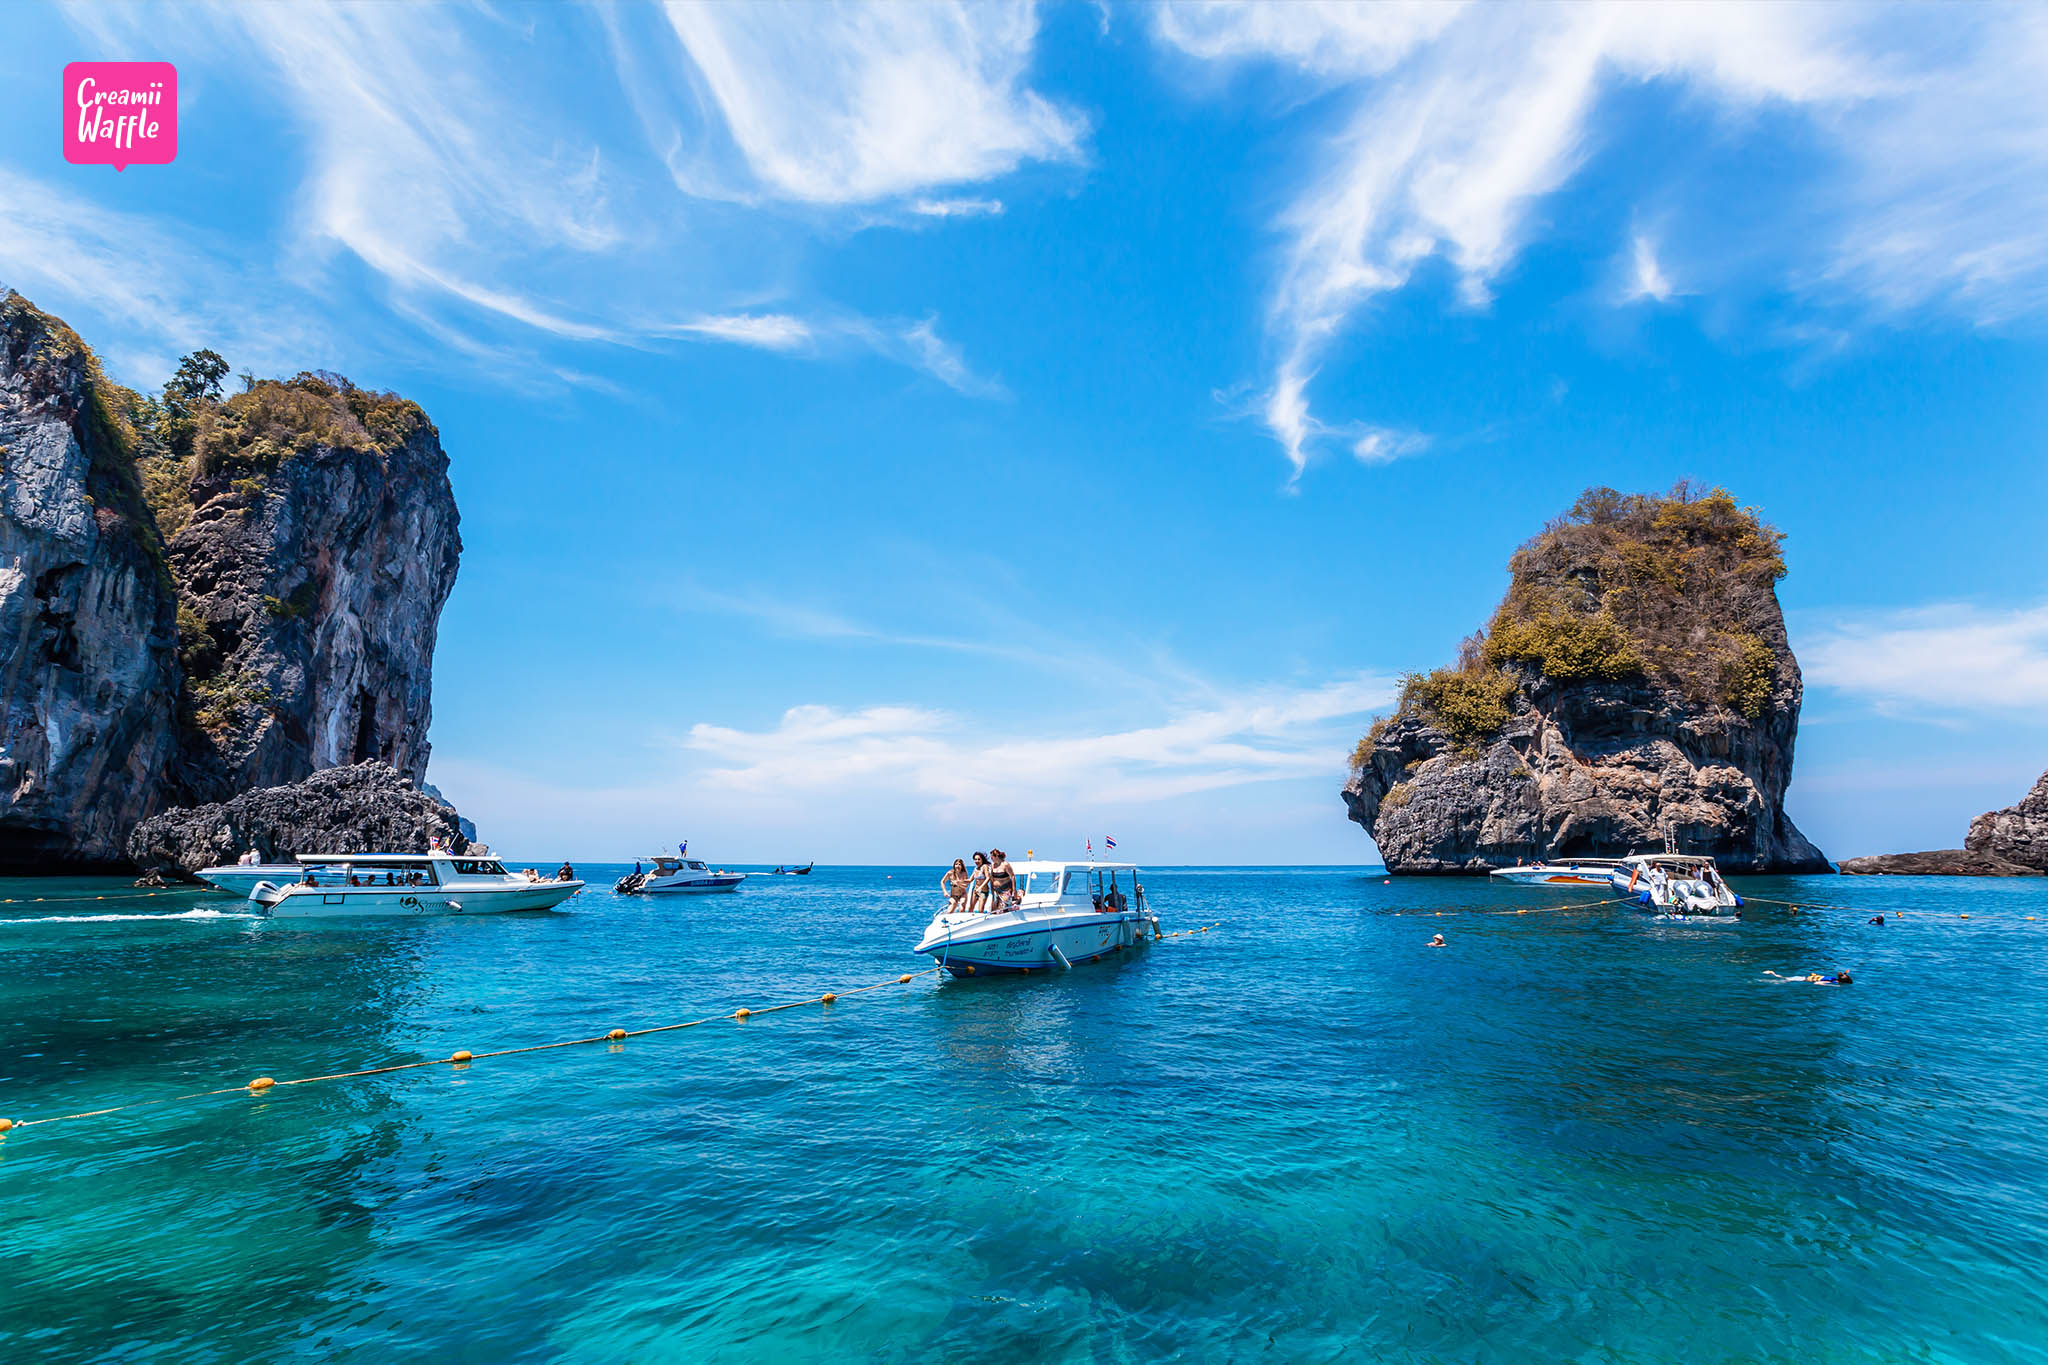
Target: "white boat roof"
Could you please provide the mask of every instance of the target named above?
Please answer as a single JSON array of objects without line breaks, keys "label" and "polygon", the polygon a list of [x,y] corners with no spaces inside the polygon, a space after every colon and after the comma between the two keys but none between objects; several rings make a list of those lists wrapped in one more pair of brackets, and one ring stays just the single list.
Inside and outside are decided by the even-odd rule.
[{"label": "white boat roof", "polygon": [[1012,868],[1020,874],[1035,872],[1053,872],[1074,868],[1111,871],[1126,871],[1134,874],[1140,871],[1136,864],[1083,859],[1079,860],[1047,860],[1011,861]]},{"label": "white boat roof", "polygon": [[422,864],[439,859],[466,858],[495,858],[497,855],[475,853],[459,855],[443,851],[429,854],[388,853],[328,854],[297,854],[296,861],[302,864],[327,864],[361,862]]},{"label": "white boat roof", "polygon": [[1689,866],[1712,865],[1715,859],[1707,855],[1694,855],[1667,853],[1656,854],[1632,854],[1623,859],[1625,863],[1653,864],[1658,863]]}]

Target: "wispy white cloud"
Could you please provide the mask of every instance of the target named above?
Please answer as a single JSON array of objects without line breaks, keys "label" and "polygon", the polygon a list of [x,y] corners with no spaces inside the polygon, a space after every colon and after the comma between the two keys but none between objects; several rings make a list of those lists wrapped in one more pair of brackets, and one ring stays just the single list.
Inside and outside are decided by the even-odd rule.
[{"label": "wispy white cloud", "polygon": [[865,350],[927,374],[956,391],[972,397],[999,398],[1007,394],[1000,381],[975,371],[959,348],[940,334],[936,316],[913,321],[880,319],[849,315],[803,318],[784,313],[704,314],[656,331],[662,334],[723,342],[778,352],[820,354],[834,351]]},{"label": "wispy white cloud", "polygon": [[1303,690],[1261,692],[1182,712],[1147,727],[1101,734],[1050,734],[1019,738],[978,732],[961,718],[915,706],[877,706],[848,712],[814,704],[791,708],[774,729],[753,731],[707,724],[692,726],[685,744],[710,764],[701,777],[706,788],[754,794],[842,794],[848,799],[912,798],[936,810],[987,809],[1013,814],[1050,809],[1083,797],[1092,804],[1137,804],[1251,783],[1340,771],[1348,747],[1332,726],[1389,704],[1396,689],[1387,678],[1358,677]]},{"label": "wispy white cloud", "polygon": [[[138,216],[117,234],[89,202],[22,180],[0,232],[0,261],[32,262],[60,298],[97,286],[109,305],[144,318],[193,320],[173,346],[229,341],[206,327],[206,298],[261,288],[338,328],[357,333],[376,312],[484,365],[561,371],[545,353],[562,343],[642,346],[663,338],[714,340],[807,357],[875,353],[973,396],[1001,395],[1001,383],[977,371],[931,316],[863,317],[791,286],[798,243],[819,231],[1000,213],[999,200],[931,192],[1000,175],[1026,160],[1076,156],[1084,127],[1023,83],[1036,26],[1029,6],[798,10],[550,11],[551,42],[492,8],[305,4],[287,10],[219,2],[163,12],[78,6],[65,12],[99,49],[146,45],[200,76],[233,67],[233,96],[304,138],[266,263],[240,242],[229,292],[186,264],[194,253],[132,244],[183,242],[194,236],[180,223]],[[560,43],[613,66],[650,142],[637,142],[558,91]],[[727,164],[687,182],[677,169],[730,145]],[[365,274],[383,297],[361,298]]]},{"label": "wispy white cloud", "polygon": [[677,325],[677,330],[688,334],[776,351],[789,351],[804,348],[815,336],[812,326],[801,319],[785,314],[751,314],[704,315]]},{"label": "wispy white cloud", "polygon": [[1036,16],[1031,3],[857,3],[835,6],[716,5],[676,2],[666,13],[753,175],[769,194],[819,204],[868,203],[933,187],[982,181],[1007,173],[1026,161],[1072,160],[1079,156],[1085,120],[1028,89],[1026,78],[1036,35]]},{"label": "wispy white cloud", "polygon": [[1845,620],[1822,630],[1816,643],[1802,643],[1803,668],[1808,681],[1883,707],[1949,716],[1960,711],[2041,711],[2048,706],[2048,605],[2000,612],[1960,604],[1934,606]]},{"label": "wispy white cloud", "polygon": [[1662,303],[1670,300],[1676,292],[1657,257],[1655,244],[1645,234],[1637,233],[1632,240],[1628,283],[1622,294],[1623,302],[1648,301]]},{"label": "wispy white cloud", "polygon": [[[1641,3],[1547,6],[1166,5],[1156,12],[1155,31],[1163,43],[1203,62],[1277,64],[1317,87],[1349,90],[1347,112],[1277,226],[1285,244],[1267,315],[1274,351],[1265,418],[1297,474],[1323,438],[1345,426],[1313,419],[1306,391],[1331,343],[1373,297],[1404,287],[1424,260],[1448,261],[1466,306],[1481,307],[1535,230],[1532,206],[1574,178],[1588,157],[1596,108],[1623,84],[1664,81],[1738,117],[1771,107],[1803,115],[1827,163],[1810,196],[1759,230],[1772,238],[1763,254],[1778,279],[1826,307],[1851,302],[1884,311],[1937,305],[1977,322],[2048,310],[2048,92],[2048,13],[2027,6],[1917,12],[1889,7]],[[1637,297],[1670,297],[1670,275],[1651,254],[1638,259]],[[1640,176],[1639,194],[1657,193],[1659,176]]]},{"label": "wispy white cloud", "polygon": [[1360,462],[1369,465],[1382,465],[1427,449],[1431,440],[1424,434],[1385,428],[1369,427],[1360,431],[1351,444],[1352,455]]},{"label": "wispy white cloud", "polygon": [[942,218],[1000,216],[1006,211],[1002,200],[985,198],[947,198],[943,199],[921,198],[912,201],[909,206],[912,213],[925,217]]}]

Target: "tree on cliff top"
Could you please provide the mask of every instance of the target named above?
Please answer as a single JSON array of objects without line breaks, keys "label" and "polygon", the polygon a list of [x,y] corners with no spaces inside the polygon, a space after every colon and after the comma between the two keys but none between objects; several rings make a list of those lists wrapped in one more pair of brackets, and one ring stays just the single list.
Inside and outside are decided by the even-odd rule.
[{"label": "tree on cliff top", "polygon": [[[1677,693],[1693,706],[1720,706],[1755,721],[1768,708],[1786,650],[1774,586],[1785,574],[1781,533],[1719,488],[1705,492],[1683,480],[1667,494],[1623,494],[1604,486],[1585,491],[1570,509],[1518,549],[1510,563],[1511,583],[1487,630],[1467,641],[1457,665],[1406,678],[1395,716],[1418,716],[1446,732],[1466,753],[1475,753],[1507,723],[1517,690],[1548,685],[1642,682]],[[1353,752],[1354,766],[1363,766],[1386,722],[1381,720]]]}]

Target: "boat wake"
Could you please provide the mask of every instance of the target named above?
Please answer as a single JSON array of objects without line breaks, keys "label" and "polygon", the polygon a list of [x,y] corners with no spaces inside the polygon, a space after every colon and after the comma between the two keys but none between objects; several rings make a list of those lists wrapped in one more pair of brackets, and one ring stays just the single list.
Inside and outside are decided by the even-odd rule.
[{"label": "boat wake", "polygon": [[257,919],[263,917],[245,912],[232,912],[203,909],[195,909],[183,912],[163,913],[68,915],[63,914],[0,919],[0,924],[33,924],[135,922],[166,922],[173,921]]}]

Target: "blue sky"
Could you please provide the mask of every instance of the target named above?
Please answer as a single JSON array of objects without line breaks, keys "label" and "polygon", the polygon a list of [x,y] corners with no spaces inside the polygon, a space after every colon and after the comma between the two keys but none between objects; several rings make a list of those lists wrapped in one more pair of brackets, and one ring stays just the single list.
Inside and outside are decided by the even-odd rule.
[{"label": "blue sky", "polygon": [[[257,375],[324,366],[421,401],[450,451],[467,549],[439,634],[431,777],[502,846],[536,856],[627,857],[684,836],[722,860],[929,861],[979,846],[1068,851],[1107,833],[1144,862],[1359,862],[1373,855],[1337,800],[1349,747],[1402,672],[1442,663],[1499,599],[1511,550],[1589,484],[1660,490],[1682,476],[1726,486],[1788,533],[1785,607],[1808,684],[1791,813],[1831,856],[1957,844],[1971,815],[2016,799],[2048,763],[2048,460],[2048,10],[2018,7],[924,6],[11,7],[0,55],[0,279],[74,322],[126,382],[152,386],[198,345]],[[179,160],[117,173],[61,160],[58,73],[72,59],[175,61],[181,81]]]}]

